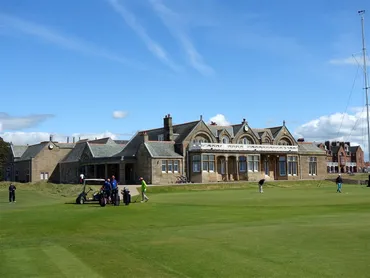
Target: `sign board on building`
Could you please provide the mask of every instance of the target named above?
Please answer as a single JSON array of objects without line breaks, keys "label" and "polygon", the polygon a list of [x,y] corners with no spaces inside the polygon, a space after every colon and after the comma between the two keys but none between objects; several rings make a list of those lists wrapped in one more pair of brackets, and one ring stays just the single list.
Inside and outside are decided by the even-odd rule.
[{"label": "sign board on building", "polygon": [[298,146],[278,145],[265,145],[243,144],[231,144],[209,143],[200,143],[198,144],[193,144],[189,146],[189,151],[200,150],[223,151],[238,151],[259,152],[263,152],[267,153],[272,152],[278,152],[282,153],[293,152],[298,153]]}]

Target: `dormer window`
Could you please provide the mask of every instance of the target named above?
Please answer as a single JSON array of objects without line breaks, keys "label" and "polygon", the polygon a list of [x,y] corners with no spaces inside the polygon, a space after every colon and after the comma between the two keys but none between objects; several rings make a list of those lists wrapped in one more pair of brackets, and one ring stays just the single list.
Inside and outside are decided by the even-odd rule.
[{"label": "dormer window", "polygon": [[164,141],[164,136],[165,135],[162,134],[158,135],[158,141]]},{"label": "dormer window", "polygon": [[225,136],[225,137],[222,138],[222,143],[224,144],[228,144],[229,142],[229,138]]},{"label": "dormer window", "polygon": [[253,144],[253,143],[248,137],[244,137],[239,140],[239,144]]}]

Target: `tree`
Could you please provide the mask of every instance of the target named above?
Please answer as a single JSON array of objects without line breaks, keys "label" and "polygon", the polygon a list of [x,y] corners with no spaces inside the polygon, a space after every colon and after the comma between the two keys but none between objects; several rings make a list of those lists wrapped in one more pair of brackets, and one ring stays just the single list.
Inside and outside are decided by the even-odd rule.
[{"label": "tree", "polygon": [[4,141],[3,138],[0,137],[0,181],[4,180],[4,172],[5,165],[10,155],[10,145],[9,143]]}]

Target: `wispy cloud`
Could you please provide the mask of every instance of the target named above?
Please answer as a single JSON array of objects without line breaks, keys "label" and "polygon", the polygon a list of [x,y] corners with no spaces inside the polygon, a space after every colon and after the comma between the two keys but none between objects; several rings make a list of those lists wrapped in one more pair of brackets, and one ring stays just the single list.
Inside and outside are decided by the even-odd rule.
[{"label": "wispy cloud", "polygon": [[[330,64],[339,65],[363,65],[363,57],[359,56],[355,55],[357,56],[353,56],[345,58],[333,59],[329,61]],[[369,63],[370,63],[370,60],[367,56],[366,62]]]},{"label": "wispy cloud", "polygon": [[109,51],[100,48],[95,46],[91,43],[85,41],[78,38],[65,35],[51,29],[43,25],[39,24],[29,21],[13,16],[0,13],[0,25],[13,31],[17,31],[31,36],[36,37],[42,40],[73,51],[79,52],[86,55],[91,55],[100,57],[124,64],[137,68],[143,69],[143,66],[138,63],[114,54]]},{"label": "wispy cloud", "polygon": [[189,61],[190,65],[199,72],[204,75],[213,75],[215,72],[213,68],[205,63],[202,55],[198,52],[187,33],[182,25],[180,16],[168,7],[160,0],[149,0],[153,8],[162,21],[169,30],[174,37],[178,40],[185,52]]},{"label": "wispy cloud", "polygon": [[128,114],[128,112],[124,111],[114,111],[112,115],[114,119],[115,118],[116,119],[120,119],[125,118]]},{"label": "wispy cloud", "polygon": [[141,38],[146,45],[149,51],[161,61],[175,71],[179,71],[180,67],[175,64],[170,58],[168,54],[164,48],[158,43],[149,36],[146,30],[137,20],[134,14],[128,10],[116,0],[107,0],[108,2],[113,8],[124,20],[129,27],[135,31],[137,35]]},{"label": "wispy cloud", "polygon": [[3,130],[18,130],[27,128],[34,127],[48,119],[54,117],[54,115],[50,114],[37,114],[25,116],[18,117],[14,116],[10,116],[9,114],[2,112],[0,112],[0,132]]}]

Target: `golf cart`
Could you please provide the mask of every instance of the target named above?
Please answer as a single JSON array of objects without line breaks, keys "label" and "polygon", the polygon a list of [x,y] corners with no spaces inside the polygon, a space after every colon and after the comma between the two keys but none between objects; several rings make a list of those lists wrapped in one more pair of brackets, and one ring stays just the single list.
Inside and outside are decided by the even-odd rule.
[{"label": "golf cart", "polygon": [[102,193],[100,189],[92,194],[92,197],[88,197],[87,194],[94,190],[90,187],[86,192],[86,187],[88,184],[91,185],[99,185],[101,188],[104,184],[105,180],[103,179],[84,179],[83,188],[82,192],[80,193],[76,199],[76,204],[83,204],[86,202],[99,202],[101,198],[101,195]]}]

